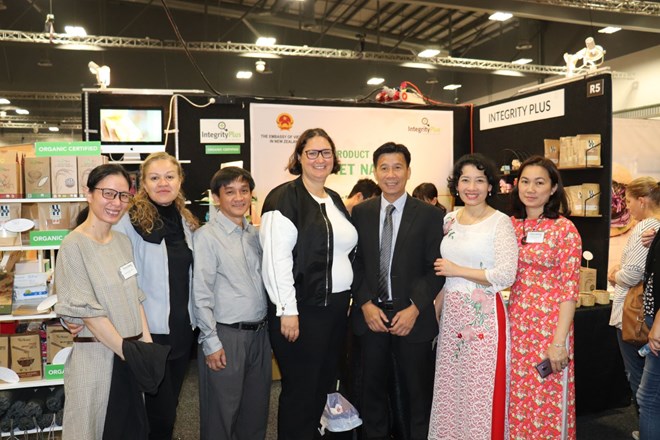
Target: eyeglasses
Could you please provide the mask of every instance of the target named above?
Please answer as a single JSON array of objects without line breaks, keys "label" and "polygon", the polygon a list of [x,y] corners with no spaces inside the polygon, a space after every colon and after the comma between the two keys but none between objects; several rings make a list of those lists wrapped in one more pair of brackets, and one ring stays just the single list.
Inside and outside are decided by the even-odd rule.
[{"label": "eyeglasses", "polygon": [[126,192],[120,192],[113,189],[105,188],[94,188],[94,190],[100,190],[103,198],[110,200],[113,200],[119,196],[119,200],[124,203],[130,202],[133,197],[132,193]]},{"label": "eyeglasses", "polygon": [[333,157],[333,153],[332,149],[324,149],[322,150],[308,150],[304,152],[308,159],[313,160],[317,159],[320,153],[324,159],[329,159]]}]

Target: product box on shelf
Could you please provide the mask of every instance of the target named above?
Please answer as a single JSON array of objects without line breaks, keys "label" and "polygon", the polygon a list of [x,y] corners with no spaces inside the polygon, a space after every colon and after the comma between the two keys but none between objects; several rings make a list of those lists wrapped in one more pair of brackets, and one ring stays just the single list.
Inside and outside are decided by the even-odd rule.
[{"label": "product box on shelf", "polygon": [[583,267],[580,268],[579,287],[579,292],[591,292],[596,289],[597,270],[593,268]]},{"label": "product box on shelf", "polygon": [[10,368],[9,361],[9,337],[6,335],[0,335],[0,367]]},{"label": "product box on shelf", "polygon": [[50,157],[26,157],[24,163],[25,189],[25,198],[48,198],[52,197],[51,184],[51,166]]},{"label": "product box on shelf", "polygon": [[21,238],[19,233],[9,231],[4,228],[5,223],[10,220],[21,218],[21,203],[0,203],[0,246],[15,246],[21,244]]},{"label": "product box on shelf", "polygon": [[582,192],[584,199],[584,216],[599,216],[600,214],[599,208],[600,198],[600,185],[597,183],[582,183]]},{"label": "product box on shelf", "polygon": [[0,272],[0,315],[8,315],[12,313],[13,288],[14,280],[14,273],[10,271],[6,272],[2,271],[4,272]]},{"label": "product box on shelf", "polygon": [[576,137],[576,141],[579,147],[579,151],[582,157],[583,166],[601,166],[601,134],[578,134]]},{"label": "product box on shelf", "polygon": [[18,153],[9,151],[0,151],[0,198],[23,198],[22,185],[22,178],[20,158]]},{"label": "product box on shelf", "polygon": [[47,354],[47,363],[51,364],[56,354],[63,349],[73,345],[73,337],[71,333],[63,328],[62,324],[49,324],[46,328]]},{"label": "product box on shelf", "polygon": [[565,189],[569,205],[570,210],[570,214],[574,216],[584,216],[584,196],[583,192],[582,185],[577,185],[573,186],[569,186],[565,187]]},{"label": "product box on shelf", "polygon": [[43,231],[48,230],[65,230],[75,228],[75,224],[76,218],[81,209],[81,204],[76,202],[64,202],[60,203],[56,202],[50,203],[42,203],[37,205],[38,215],[38,229]]},{"label": "product box on shelf", "polygon": [[11,369],[15,371],[21,380],[40,380],[42,377],[42,367],[40,343],[40,338],[39,334],[25,334],[10,335],[10,357]]},{"label": "product box on shelf", "polygon": [[560,149],[560,141],[557,139],[544,139],[544,156],[552,161],[555,165],[559,165]]},{"label": "product box on shelf", "polygon": [[50,158],[51,168],[51,177],[52,181],[51,185],[53,197],[77,197],[78,193],[77,156],[53,156]]},{"label": "product box on shelf", "polygon": [[89,174],[94,168],[108,162],[107,156],[100,155],[96,156],[77,156],[78,182],[78,195],[83,198],[87,192],[87,182]]},{"label": "product box on shelf", "polygon": [[47,280],[48,274],[44,272],[32,273],[14,274],[14,283],[13,292],[15,301],[43,299],[48,296],[48,291]]}]

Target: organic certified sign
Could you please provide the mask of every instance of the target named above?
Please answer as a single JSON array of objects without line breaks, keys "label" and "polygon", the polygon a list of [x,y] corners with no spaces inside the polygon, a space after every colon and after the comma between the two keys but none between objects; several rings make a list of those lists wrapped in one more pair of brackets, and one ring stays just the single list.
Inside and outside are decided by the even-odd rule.
[{"label": "organic certified sign", "polygon": [[79,141],[75,142],[39,142],[35,143],[35,154],[37,157],[56,156],[97,156],[101,154],[100,147],[100,141]]},{"label": "organic certified sign", "polygon": [[70,231],[68,230],[46,230],[42,231],[30,231],[30,246],[59,246],[64,238]]}]

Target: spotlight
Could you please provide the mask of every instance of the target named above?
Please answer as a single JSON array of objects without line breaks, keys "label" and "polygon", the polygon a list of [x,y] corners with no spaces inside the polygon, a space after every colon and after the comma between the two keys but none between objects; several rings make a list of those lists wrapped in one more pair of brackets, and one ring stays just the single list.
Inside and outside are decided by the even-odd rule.
[{"label": "spotlight", "polygon": [[107,88],[110,84],[110,68],[107,66],[100,66],[91,60],[88,64],[88,67],[91,73],[96,76],[97,81],[97,85],[99,85],[101,89]]},{"label": "spotlight", "polygon": [[263,73],[266,69],[266,62],[262,60],[258,60],[255,64],[255,68],[258,73]]},{"label": "spotlight", "polygon": [[55,19],[54,14],[47,14],[46,19],[44,26],[44,32],[46,33],[53,34],[54,32],[54,25]]}]

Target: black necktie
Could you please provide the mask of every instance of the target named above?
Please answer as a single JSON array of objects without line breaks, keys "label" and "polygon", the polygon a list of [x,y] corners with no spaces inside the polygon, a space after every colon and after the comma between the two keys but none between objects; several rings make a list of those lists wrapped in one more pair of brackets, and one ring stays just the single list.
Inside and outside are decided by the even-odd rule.
[{"label": "black necktie", "polygon": [[380,300],[384,302],[389,300],[389,295],[388,284],[390,264],[392,245],[393,231],[392,214],[395,208],[394,205],[391,204],[386,207],[386,213],[383,225],[380,249],[380,260],[378,284],[378,292]]}]

